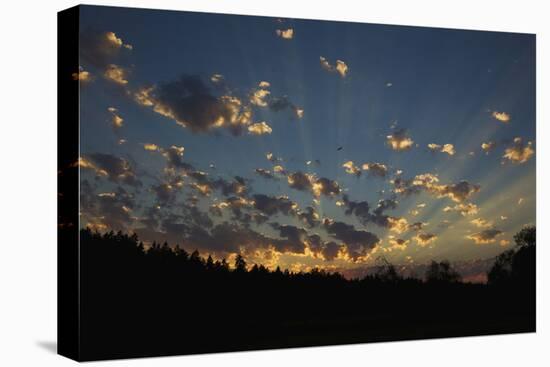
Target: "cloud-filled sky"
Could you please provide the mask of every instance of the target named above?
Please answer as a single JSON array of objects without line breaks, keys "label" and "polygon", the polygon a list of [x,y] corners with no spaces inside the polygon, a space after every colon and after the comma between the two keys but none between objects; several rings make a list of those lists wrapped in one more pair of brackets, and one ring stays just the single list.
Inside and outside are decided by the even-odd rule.
[{"label": "cloud-filled sky", "polygon": [[303,271],[315,267],[351,272],[376,263],[380,256],[403,266],[420,266],[435,258],[473,266],[513,246],[513,236],[524,224],[535,223],[535,35],[391,26],[350,23],[83,6],[81,10],[80,67],[71,77],[80,84],[81,168],[81,226],[137,232],[143,241],[165,241],[220,258],[242,253],[249,262]]}]

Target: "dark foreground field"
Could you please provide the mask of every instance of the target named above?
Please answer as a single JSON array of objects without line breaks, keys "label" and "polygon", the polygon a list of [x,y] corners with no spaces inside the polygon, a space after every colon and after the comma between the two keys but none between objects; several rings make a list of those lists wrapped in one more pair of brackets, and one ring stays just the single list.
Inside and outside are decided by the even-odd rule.
[{"label": "dark foreground field", "polygon": [[[161,246],[145,252],[134,237],[110,234],[103,236],[83,229],[81,233],[80,306],[80,360],[89,360],[312,346],[525,332],[535,332],[534,266],[532,275],[505,279],[490,285],[466,284],[447,279],[443,276],[427,282],[414,279],[404,279],[395,274],[389,265],[377,275],[352,282],[338,275],[319,272],[296,274],[269,271],[262,267],[246,268],[243,262],[231,271],[225,263],[208,261],[194,254]],[[534,246],[530,255],[534,260]]]}]

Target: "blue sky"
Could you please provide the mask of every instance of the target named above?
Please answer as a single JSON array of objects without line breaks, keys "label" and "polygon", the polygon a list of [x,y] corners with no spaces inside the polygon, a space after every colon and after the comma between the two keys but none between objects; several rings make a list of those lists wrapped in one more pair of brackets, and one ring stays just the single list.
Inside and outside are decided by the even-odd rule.
[{"label": "blue sky", "polygon": [[[82,180],[90,184],[81,223],[103,230],[112,229],[138,232],[145,240],[168,239],[220,257],[242,252],[251,260],[298,270],[318,266],[330,269],[356,268],[374,263],[380,254],[398,264],[420,264],[433,259],[468,261],[489,258],[512,246],[512,235],[525,224],[535,222],[535,35],[257,17],[83,6],[81,10],[81,69],[76,78],[80,83]],[[246,192],[225,194],[214,188],[206,197],[197,192],[196,172],[207,172],[210,184],[220,178],[230,183],[236,175],[245,179]],[[323,177],[338,183],[338,192],[317,195],[309,189],[292,187],[288,177],[296,172],[309,175],[310,184]],[[241,214],[268,216],[262,224],[250,223],[234,216],[227,205],[221,217],[212,214],[211,207],[234,196],[245,202]],[[289,213],[268,214],[253,198],[260,193],[274,198],[285,196],[296,205]],[[252,114],[234,131],[229,126],[227,109],[239,101],[240,118],[245,110]],[[169,171],[168,148],[185,147],[181,159],[192,166]],[[231,246],[211,245],[224,222],[239,240],[227,239]],[[161,201],[152,187],[171,182],[170,199]],[[117,158],[136,180],[130,183],[112,167]],[[301,215],[309,205],[318,217],[314,225],[304,225]],[[390,136],[411,140],[406,150],[392,150]],[[351,210],[352,202],[368,202],[370,213],[361,215]],[[378,163],[386,169],[382,176],[361,168],[364,163]],[[396,178],[401,178],[415,192],[407,195],[396,191]],[[197,209],[213,222],[204,226],[189,218]],[[271,130],[256,136],[249,127],[263,121]],[[463,215],[451,208],[469,204],[477,206],[476,212]],[[392,200],[393,208],[374,214],[380,200]],[[414,184],[415,176],[429,174],[439,180]],[[360,173],[359,178],[341,166],[351,160]],[[330,225],[336,222],[354,226],[341,233]],[[254,104],[250,96],[261,90],[270,92]],[[274,178],[265,178],[254,172],[258,168],[269,170]],[[148,89],[147,104],[135,96]],[[273,163],[266,158],[268,151],[282,160]],[[311,245],[314,233],[322,237],[321,244]],[[221,108],[226,122],[214,122]],[[292,37],[285,38],[276,32],[291,30]],[[344,72],[336,70],[337,60],[348,69]],[[120,127],[114,123],[114,115],[124,119]],[[187,119],[182,127],[174,113]],[[466,188],[465,196],[454,195],[455,191]],[[144,144],[154,144],[157,149],[147,151]],[[115,76],[105,73],[114,68],[120,73]],[[400,229],[390,223],[402,219]],[[284,170],[273,175],[276,164]],[[207,232],[197,237],[198,226]],[[492,143],[491,148],[482,149],[482,143]],[[363,233],[376,235],[377,242]],[[424,223],[414,230],[412,223]],[[277,102],[285,105],[278,111]]]}]

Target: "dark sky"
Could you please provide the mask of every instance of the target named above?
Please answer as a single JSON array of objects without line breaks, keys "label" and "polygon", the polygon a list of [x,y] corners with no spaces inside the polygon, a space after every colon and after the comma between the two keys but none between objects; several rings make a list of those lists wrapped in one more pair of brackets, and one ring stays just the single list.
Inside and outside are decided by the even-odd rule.
[{"label": "dark sky", "polygon": [[80,72],[72,76],[80,81],[81,123],[81,225],[106,230],[136,231],[144,241],[167,241],[229,259],[240,251],[250,261],[302,271],[317,266],[332,269],[354,269],[374,264],[380,255],[397,264],[422,264],[434,258],[469,263],[489,258],[512,246],[513,236],[523,225],[535,222],[535,35],[210,14],[85,6],[81,7]]}]

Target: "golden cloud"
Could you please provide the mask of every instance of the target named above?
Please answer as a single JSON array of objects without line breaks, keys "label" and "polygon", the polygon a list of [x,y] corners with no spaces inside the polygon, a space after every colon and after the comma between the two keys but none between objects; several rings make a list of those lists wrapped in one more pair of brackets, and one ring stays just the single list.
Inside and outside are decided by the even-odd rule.
[{"label": "golden cloud", "polygon": [[117,37],[115,33],[113,32],[106,32],[105,36],[108,42],[110,42],[113,46],[118,47],[123,47],[127,49],[132,50],[133,46],[129,44],[125,44],[122,40],[121,38]]},{"label": "golden cloud", "polygon": [[390,249],[393,250],[402,250],[402,251],[406,249],[410,242],[410,240],[406,240],[398,238],[394,238],[393,236],[389,236],[388,242],[390,245]]},{"label": "golden cloud", "polygon": [[435,241],[438,237],[434,234],[430,233],[418,233],[417,235],[413,237],[413,238],[419,246],[424,247]]},{"label": "golden cloud", "polygon": [[493,226],[495,224],[491,221],[489,221],[481,218],[477,218],[475,219],[470,221],[470,223],[474,224],[476,227],[481,228],[489,228]]},{"label": "golden cloud", "polygon": [[467,239],[471,239],[472,240],[477,244],[488,244],[496,242],[496,237],[502,234],[503,232],[497,229],[491,228],[493,229],[487,229],[480,232],[471,234],[466,236]]},{"label": "golden cloud", "polygon": [[470,203],[464,204],[463,202],[452,207],[448,206],[443,209],[444,212],[457,212],[461,214],[462,216],[473,215],[477,214],[479,209],[478,208],[476,204]]},{"label": "golden cloud", "polygon": [[345,63],[344,61],[338,60],[336,62],[336,70],[340,75],[343,78],[347,75],[348,71],[348,67]]},{"label": "golden cloud", "polygon": [[73,80],[85,83],[90,81],[92,80],[92,76],[90,72],[86,71],[81,68],[80,68],[78,72],[72,74],[72,78]]},{"label": "golden cloud", "polygon": [[388,169],[386,165],[381,163],[365,163],[362,165],[362,169],[366,171],[369,171],[372,175],[381,177],[385,177],[387,173]]},{"label": "golden cloud", "polygon": [[508,160],[514,163],[521,164],[526,162],[534,155],[534,151],[532,148],[532,142],[529,141],[527,144],[524,144],[522,138],[516,137],[512,146],[507,148],[506,149],[503,158]]},{"label": "golden cloud", "polygon": [[250,96],[250,103],[257,106],[262,107],[267,107],[268,105],[268,101],[267,103],[266,98],[270,95],[270,91],[264,88],[270,87],[268,86],[271,85],[267,82],[263,81],[258,84],[260,88],[253,91]]},{"label": "golden cloud", "polygon": [[109,64],[106,69],[104,73],[105,78],[114,82],[122,85],[126,85],[128,83],[127,76],[127,71],[123,68],[117,65],[113,64]]},{"label": "golden cloud", "polygon": [[493,117],[499,121],[504,122],[502,123],[507,123],[511,120],[511,116],[508,113],[504,112],[493,111],[492,114]]},{"label": "golden cloud", "polygon": [[121,128],[123,125],[124,119],[120,116],[117,113],[117,109],[113,107],[109,107],[108,110],[111,114],[112,116],[111,121],[113,125],[113,127],[117,128]]},{"label": "golden cloud", "polygon": [[336,60],[336,66],[331,65],[329,61],[324,57],[320,55],[320,63],[322,68],[330,72],[335,72],[339,74],[342,78],[346,77],[347,74],[349,69],[347,65],[344,61],[340,60]]},{"label": "golden cloud", "polygon": [[155,144],[151,143],[148,143],[144,144],[144,149],[148,151],[158,151],[161,149]]},{"label": "golden cloud", "polygon": [[355,166],[354,162],[352,161],[347,161],[341,166],[345,169],[346,173],[354,175],[359,176],[361,175],[361,171],[359,167]]},{"label": "golden cloud", "polygon": [[287,28],[289,29],[283,30],[277,29],[276,32],[277,36],[281,37],[279,38],[288,39],[286,40],[292,39],[294,34],[294,30],[291,28]]},{"label": "golden cloud", "polygon": [[388,217],[387,222],[388,220],[388,226],[390,231],[400,234],[405,232],[409,229],[409,225],[407,220],[404,218]]},{"label": "golden cloud", "polygon": [[452,144],[444,144],[443,146],[438,144],[432,143],[430,144],[428,144],[428,148],[433,151],[436,151],[449,154],[451,156],[455,154],[454,145]]},{"label": "golden cloud", "polygon": [[393,150],[400,151],[404,151],[410,149],[414,145],[414,141],[409,137],[406,130],[402,129],[396,131],[392,134],[387,136],[387,143]]},{"label": "golden cloud", "polygon": [[251,124],[253,125],[248,126],[248,130],[250,134],[257,135],[270,134],[272,133],[272,129],[267,123],[262,121],[262,122]]}]

